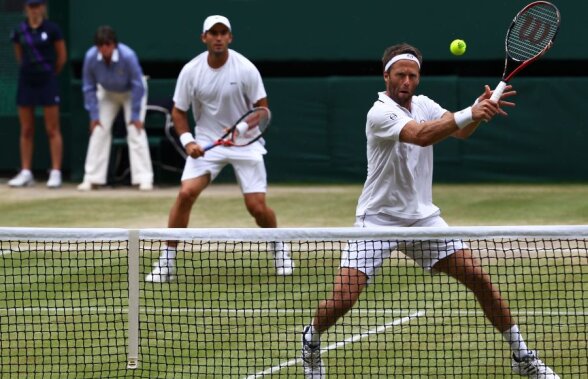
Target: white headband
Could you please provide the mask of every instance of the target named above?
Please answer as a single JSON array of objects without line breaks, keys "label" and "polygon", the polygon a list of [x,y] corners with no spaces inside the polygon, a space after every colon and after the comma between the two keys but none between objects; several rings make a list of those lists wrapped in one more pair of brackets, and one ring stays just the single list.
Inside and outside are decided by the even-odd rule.
[{"label": "white headband", "polygon": [[387,72],[390,67],[396,62],[399,60],[410,60],[416,62],[420,70],[420,63],[418,59],[412,54],[406,53],[407,54],[403,54],[397,55],[390,59],[386,65],[384,71]]}]

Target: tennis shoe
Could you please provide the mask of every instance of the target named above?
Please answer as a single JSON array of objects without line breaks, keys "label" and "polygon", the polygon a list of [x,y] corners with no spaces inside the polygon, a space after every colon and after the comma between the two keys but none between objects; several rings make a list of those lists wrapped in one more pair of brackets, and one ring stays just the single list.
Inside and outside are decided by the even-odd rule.
[{"label": "tennis shoe", "polygon": [[49,176],[46,186],[47,185],[48,188],[57,188],[61,187],[62,183],[62,178],[61,171],[59,170],[51,170]]},{"label": "tennis shoe", "polygon": [[529,350],[527,355],[519,359],[513,354],[512,361],[512,369],[514,373],[534,379],[561,379],[554,371],[538,358],[536,352]]},{"label": "tennis shoe", "polygon": [[34,179],[32,174],[30,170],[21,170],[16,176],[9,181],[8,180],[8,185],[11,187],[25,187],[34,185]]},{"label": "tennis shoe", "polygon": [[138,187],[140,191],[149,191],[153,190],[153,183],[151,182],[141,182]]},{"label": "tennis shoe", "polygon": [[311,345],[305,338],[307,331],[310,326],[305,326],[302,336],[302,345],[301,358],[303,363],[305,378],[308,379],[322,379],[326,378],[325,368],[322,361],[321,357],[320,344],[315,345]]},{"label": "tennis shoe", "polygon": [[279,242],[274,242],[274,260],[276,271],[277,276],[288,276],[293,274],[294,264],[290,256],[290,249],[287,243]]},{"label": "tennis shoe", "polygon": [[172,266],[163,266],[158,262],[153,265],[153,270],[145,278],[145,282],[160,283],[167,283],[175,281],[175,268]]},{"label": "tennis shoe", "polygon": [[77,188],[78,191],[82,191],[86,192],[87,191],[91,191],[93,188],[93,184],[87,181],[84,181],[78,185]]}]

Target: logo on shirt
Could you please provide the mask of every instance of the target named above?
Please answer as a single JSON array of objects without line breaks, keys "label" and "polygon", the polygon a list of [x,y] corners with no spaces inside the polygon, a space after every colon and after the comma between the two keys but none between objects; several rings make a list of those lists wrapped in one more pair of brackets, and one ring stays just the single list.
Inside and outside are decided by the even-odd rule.
[{"label": "logo on shirt", "polygon": [[46,32],[42,32],[41,37],[42,40],[44,41],[48,39],[48,36]]},{"label": "logo on shirt", "polygon": [[393,121],[397,119],[399,117],[394,113],[393,113],[389,116],[392,121],[393,119]]}]

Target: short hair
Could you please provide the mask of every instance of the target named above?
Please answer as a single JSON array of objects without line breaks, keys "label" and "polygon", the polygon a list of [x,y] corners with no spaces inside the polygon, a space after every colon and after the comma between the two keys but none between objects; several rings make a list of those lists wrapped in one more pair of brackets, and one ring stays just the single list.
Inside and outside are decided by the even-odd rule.
[{"label": "short hair", "polygon": [[100,46],[106,44],[111,44],[109,43],[117,44],[118,40],[115,32],[112,27],[106,25],[98,27],[95,35],[94,40],[96,46]]},{"label": "short hair", "polygon": [[422,66],[422,54],[419,49],[409,44],[405,43],[401,43],[389,47],[385,49],[382,59],[383,68],[385,69],[386,64],[395,56],[402,54],[406,54],[406,53],[414,55],[418,60],[420,65]]}]

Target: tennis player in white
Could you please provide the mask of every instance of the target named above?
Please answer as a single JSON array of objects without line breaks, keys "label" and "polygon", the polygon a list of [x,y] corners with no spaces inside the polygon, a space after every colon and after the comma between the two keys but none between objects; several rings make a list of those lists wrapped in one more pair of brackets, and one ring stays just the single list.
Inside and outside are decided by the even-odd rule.
[{"label": "tennis player in white", "polygon": [[[422,58],[419,50],[407,44],[398,44],[385,50],[383,60],[386,91],[378,93],[378,98],[368,113],[366,125],[368,169],[367,179],[357,205],[355,226],[368,228],[382,226],[411,227],[448,226],[432,201],[433,145],[448,137],[468,138],[483,121],[489,121],[496,115],[507,115],[499,106],[515,104],[502,99],[516,94],[509,85],[498,104],[490,100],[491,91],[488,85],[474,105],[456,113],[451,113],[429,98],[415,93],[419,83]],[[320,357],[320,335],[326,331],[355,304],[364,288],[393,250],[402,251],[426,270],[447,274],[456,279],[474,293],[486,316],[512,349],[512,368],[514,372],[532,378],[560,378],[539,359],[534,351],[529,350],[512,316],[507,303],[471,251],[461,240],[445,241],[440,240],[417,244],[382,242],[378,243],[350,242],[343,252],[340,267],[330,297],[319,304],[310,325],[304,328],[302,342],[302,357],[306,378],[325,378],[326,370]]]},{"label": "tennis player in white", "polygon": [[[188,226],[191,209],[199,195],[215,178],[226,165],[232,165],[243,195],[246,207],[259,227],[274,228],[278,226],[275,212],[266,204],[267,179],[263,156],[267,152],[261,140],[245,147],[233,148],[221,146],[204,153],[203,147],[216,140],[249,109],[260,106],[268,107],[267,95],[259,71],[246,57],[228,47],[232,40],[231,24],[225,16],[213,15],[205,19],[201,39],[208,51],[201,53],[183,67],[176,84],[172,114],[176,130],[188,156],[181,179],[181,187],[169,215],[168,224],[169,228],[184,228]],[[177,243],[170,240],[162,250],[159,260],[154,265],[153,270],[145,279],[151,282],[165,282],[174,279],[176,249]],[[269,248],[273,253],[277,275],[291,275],[294,267],[287,244],[276,242],[270,244]],[[191,107],[196,124],[196,138],[190,131],[187,114]]]}]

